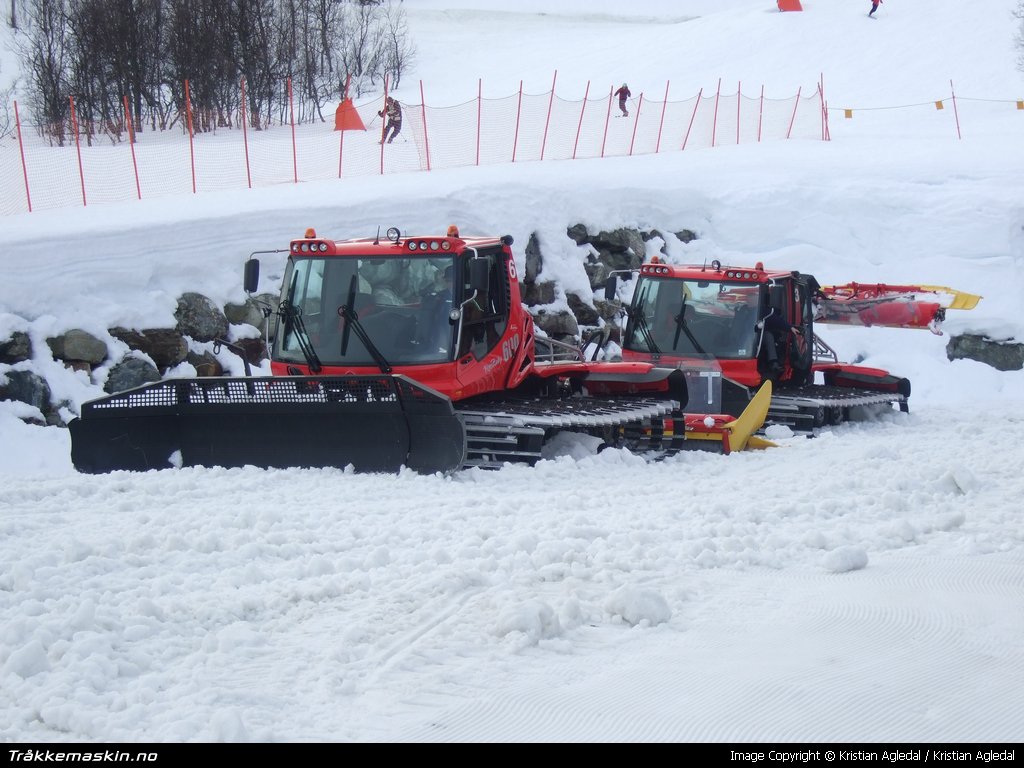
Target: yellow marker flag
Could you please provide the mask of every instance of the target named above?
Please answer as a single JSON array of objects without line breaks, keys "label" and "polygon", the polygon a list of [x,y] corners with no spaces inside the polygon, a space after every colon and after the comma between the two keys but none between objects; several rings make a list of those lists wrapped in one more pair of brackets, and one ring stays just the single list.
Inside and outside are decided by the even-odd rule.
[{"label": "yellow marker flag", "polygon": [[853,115],[853,110],[851,109],[845,109],[844,112],[844,117],[847,119],[851,119]]},{"label": "yellow marker flag", "polygon": [[940,100],[935,102],[935,109],[940,110],[944,109],[944,105],[942,101]]},{"label": "yellow marker flag", "polygon": [[1024,110],[1024,100],[1019,100],[1016,102],[1016,106],[1017,110]]}]

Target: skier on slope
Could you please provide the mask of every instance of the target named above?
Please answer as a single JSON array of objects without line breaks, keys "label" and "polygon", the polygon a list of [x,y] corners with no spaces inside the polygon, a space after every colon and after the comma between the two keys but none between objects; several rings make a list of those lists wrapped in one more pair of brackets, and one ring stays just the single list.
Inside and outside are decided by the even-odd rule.
[{"label": "skier on slope", "polygon": [[387,116],[387,123],[380,143],[391,143],[401,130],[402,124],[402,112],[401,107],[398,101],[389,95],[386,100],[386,104],[385,108],[377,113],[381,117]]},{"label": "skier on slope", "polygon": [[629,115],[626,105],[627,99],[632,95],[627,84],[623,83],[621,87],[614,92],[618,99],[619,108],[622,112],[622,116],[628,117]]}]

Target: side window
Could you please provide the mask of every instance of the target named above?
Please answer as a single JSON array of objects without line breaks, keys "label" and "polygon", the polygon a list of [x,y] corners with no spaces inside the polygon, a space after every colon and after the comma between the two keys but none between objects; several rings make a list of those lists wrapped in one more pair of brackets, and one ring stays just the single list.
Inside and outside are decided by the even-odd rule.
[{"label": "side window", "polygon": [[775,310],[775,314],[784,319],[788,320],[789,316],[787,305],[787,300],[786,285],[776,284],[770,287],[769,296],[769,308]]},{"label": "side window", "polygon": [[[509,294],[510,290],[505,255],[501,250],[481,250],[479,256],[488,260],[488,283],[486,291],[479,292],[464,308],[462,340],[459,356],[472,353],[475,358],[482,359],[499,341],[507,328]],[[467,298],[472,294],[467,292]]]},{"label": "side window", "polygon": [[[320,259],[300,259],[293,262],[282,287],[281,301],[291,301],[300,314],[307,333],[314,338],[320,333],[323,319],[322,292],[324,273],[324,261]],[[300,349],[300,341],[294,323],[284,322],[280,335],[280,351],[284,353],[294,353]]]}]

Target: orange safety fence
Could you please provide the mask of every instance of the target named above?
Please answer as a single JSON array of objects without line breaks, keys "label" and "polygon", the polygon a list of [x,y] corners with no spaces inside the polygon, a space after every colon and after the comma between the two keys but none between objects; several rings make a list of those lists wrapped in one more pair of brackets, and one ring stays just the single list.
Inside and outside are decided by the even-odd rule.
[{"label": "orange safety fence", "polygon": [[[660,99],[640,94],[628,117],[614,118],[611,90],[595,96],[588,87],[585,99],[572,100],[557,96],[553,90],[539,94],[520,93],[501,98],[478,98],[452,106],[403,103],[403,124],[397,140],[381,147],[381,97],[358,104],[344,99],[331,123],[281,124],[254,131],[240,114],[229,126],[202,132],[190,131],[191,114],[177,116],[169,130],[139,130],[130,136],[124,125],[103,127],[76,123],[78,131],[66,126],[62,143],[40,128],[17,121],[16,141],[0,141],[0,215],[59,208],[311,181],[477,165],[637,155],[790,138],[823,139],[821,91],[780,100],[717,92],[679,100]],[[339,119],[349,127],[337,131]]]},{"label": "orange safety fence", "polygon": [[403,102],[403,128],[393,143],[381,145],[383,97],[356,104],[346,97],[331,118],[293,125],[288,110],[282,123],[254,131],[242,113],[231,117],[229,126],[201,132],[192,131],[192,112],[174,117],[168,130],[139,130],[129,135],[125,124],[99,127],[74,121],[63,129],[62,141],[21,120],[15,103],[15,129],[0,144],[0,215],[302,182],[479,165],[641,155],[789,139],[830,140],[829,109],[821,84],[785,99],[745,95],[740,84],[728,94],[719,82],[716,88],[682,100],[669,99],[669,83],[661,94],[638,93],[630,102],[629,117],[620,117],[611,87],[587,89],[582,100],[566,99],[552,90],[537,94],[519,93],[500,98],[483,98],[481,86],[475,99],[457,105],[436,107],[427,104],[420,84],[420,104]]}]

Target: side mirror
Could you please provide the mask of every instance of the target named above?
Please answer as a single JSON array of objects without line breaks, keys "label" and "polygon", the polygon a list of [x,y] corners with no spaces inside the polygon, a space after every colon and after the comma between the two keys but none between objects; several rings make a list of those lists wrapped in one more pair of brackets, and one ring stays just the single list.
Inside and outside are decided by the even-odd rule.
[{"label": "side mirror", "polygon": [[605,300],[609,302],[615,300],[618,287],[618,279],[616,275],[612,274],[607,279],[605,286]]},{"label": "side mirror", "polygon": [[489,276],[490,266],[489,261],[485,258],[472,258],[469,263],[469,269],[470,287],[475,291],[486,293],[489,287]]},{"label": "side mirror", "polygon": [[244,271],[243,287],[247,294],[257,293],[259,281],[260,264],[259,260],[255,258],[251,258],[245,262]]}]

